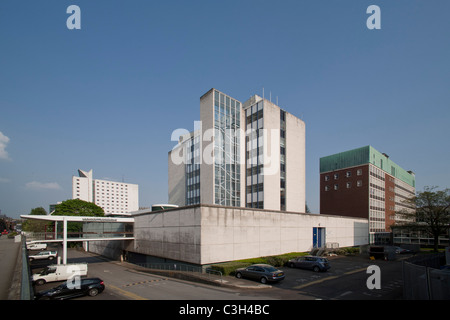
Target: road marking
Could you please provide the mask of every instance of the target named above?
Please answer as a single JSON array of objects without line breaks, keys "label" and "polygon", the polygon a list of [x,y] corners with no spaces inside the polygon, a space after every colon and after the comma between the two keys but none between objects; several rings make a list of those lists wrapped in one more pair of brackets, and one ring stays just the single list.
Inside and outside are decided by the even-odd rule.
[{"label": "road marking", "polygon": [[157,279],[141,281],[128,284],[124,285],[121,286],[124,287],[128,287],[141,284],[145,284],[150,283],[157,282],[165,280],[169,280],[167,278],[163,278],[161,279]]},{"label": "road marking", "polygon": [[301,289],[308,286],[324,282],[326,281],[335,279],[341,276],[356,273],[367,270],[367,268],[360,268],[362,269],[358,269],[346,272],[341,275],[332,276],[324,278],[314,281],[310,282],[297,286],[293,287],[293,289]]},{"label": "road marking", "polygon": [[125,296],[131,299],[136,300],[149,300],[145,298],[138,295],[122,289],[118,287],[112,285],[108,285],[108,287],[112,288],[114,290],[118,291],[120,294]]}]

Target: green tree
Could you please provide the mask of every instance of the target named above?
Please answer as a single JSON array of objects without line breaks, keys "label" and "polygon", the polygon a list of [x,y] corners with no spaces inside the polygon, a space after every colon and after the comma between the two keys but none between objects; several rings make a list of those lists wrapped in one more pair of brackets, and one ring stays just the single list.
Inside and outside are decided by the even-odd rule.
[{"label": "green tree", "polygon": [[[93,203],[77,199],[70,199],[56,205],[53,215],[60,216],[87,216],[104,217],[104,210],[100,207]],[[67,231],[77,233],[82,232],[82,222],[69,222],[67,226]]]},{"label": "green tree", "polygon": [[[45,232],[47,227],[51,225],[53,228],[53,223],[52,223],[48,221],[39,220],[27,219],[23,224],[22,228],[24,231],[33,232]],[[46,210],[42,207],[32,208],[29,215],[47,215],[47,214]]]},{"label": "green tree", "polygon": [[62,216],[60,215],[69,216],[96,216],[100,217],[104,216],[104,210],[100,207],[93,203],[77,199],[72,199],[61,202],[61,203],[56,205],[53,215]]},{"label": "green tree", "polygon": [[46,210],[42,207],[37,207],[39,208],[35,208],[31,210],[30,215],[47,215],[47,214]]},{"label": "green tree", "polygon": [[447,232],[450,226],[450,189],[438,190],[434,190],[438,187],[425,187],[423,192],[418,192],[416,196],[410,198],[405,200],[404,203],[411,208],[415,208],[415,210],[403,210],[395,213],[407,221],[402,227],[407,227],[414,230],[420,230],[425,232],[432,236],[434,240],[434,250],[438,251],[438,238]]}]

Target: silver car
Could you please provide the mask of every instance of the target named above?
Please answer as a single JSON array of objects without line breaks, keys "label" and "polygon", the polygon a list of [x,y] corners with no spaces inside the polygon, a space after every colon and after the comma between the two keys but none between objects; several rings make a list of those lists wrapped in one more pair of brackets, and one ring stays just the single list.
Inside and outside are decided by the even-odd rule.
[{"label": "silver car", "polygon": [[330,267],[330,263],[329,265],[328,259],[322,257],[316,256],[304,256],[296,258],[295,258],[288,261],[287,265],[292,268],[297,267],[297,268],[308,269],[315,271],[315,272],[324,271],[328,270]]},{"label": "silver car", "polygon": [[235,275],[238,278],[247,278],[257,280],[264,284],[268,282],[272,282],[284,280],[285,276],[284,272],[270,265],[264,264],[255,264],[248,267],[244,268],[237,269]]}]

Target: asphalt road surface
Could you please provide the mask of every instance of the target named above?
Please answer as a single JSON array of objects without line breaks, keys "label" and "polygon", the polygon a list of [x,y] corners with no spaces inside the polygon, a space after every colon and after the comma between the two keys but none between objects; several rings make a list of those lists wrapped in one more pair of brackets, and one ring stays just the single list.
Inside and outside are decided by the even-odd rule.
[{"label": "asphalt road surface", "polygon": [[[69,262],[87,262],[89,266],[89,277],[98,277],[104,280],[106,288],[104,292],[96,297],[89,297],[77,298],[83,300],[239,300],[243,299],[250,300],[272,300],[397,300],[402,298],[402,265],[400,260],[394,261],[370,260],[366,257],[330,257],[331,270],[317,273],[309,270],[282,268],[286,275],[286,279],[265,288],[257,288],[256,282],[248,279],[248,284],[255,286],[250,288],[228,288],[205,285],[137,271],[122,264],[109,261],[101,257],[81,251],[69,250]],[[366,282],[371,274],[367,273],[368,267],[373,265],[379,266],[381,285],[379,289],[369,289]],[[58,285],[58,283],[48,283],[35,289],[42,290]],[[40,268],[47,262],[33,262],[35,271],[38,263]],[[225,277],[232,281],[234,277]]]}]

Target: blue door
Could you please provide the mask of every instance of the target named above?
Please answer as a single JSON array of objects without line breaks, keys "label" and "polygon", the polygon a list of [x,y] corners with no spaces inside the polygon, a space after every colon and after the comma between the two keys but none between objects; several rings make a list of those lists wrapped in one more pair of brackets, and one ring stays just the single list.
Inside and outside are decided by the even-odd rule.
[{"label": "blue door", "polygon": [[319,248],[324,247],[325,233],[325,228],[317,227],[313,227],[313,247],[315,248]]},{"label": "blue door", "polygon": [[318,247],[318,241],[317,243],[318,237],[318,229],[317,227],[313,227],[313,247],[316,248]]}]

